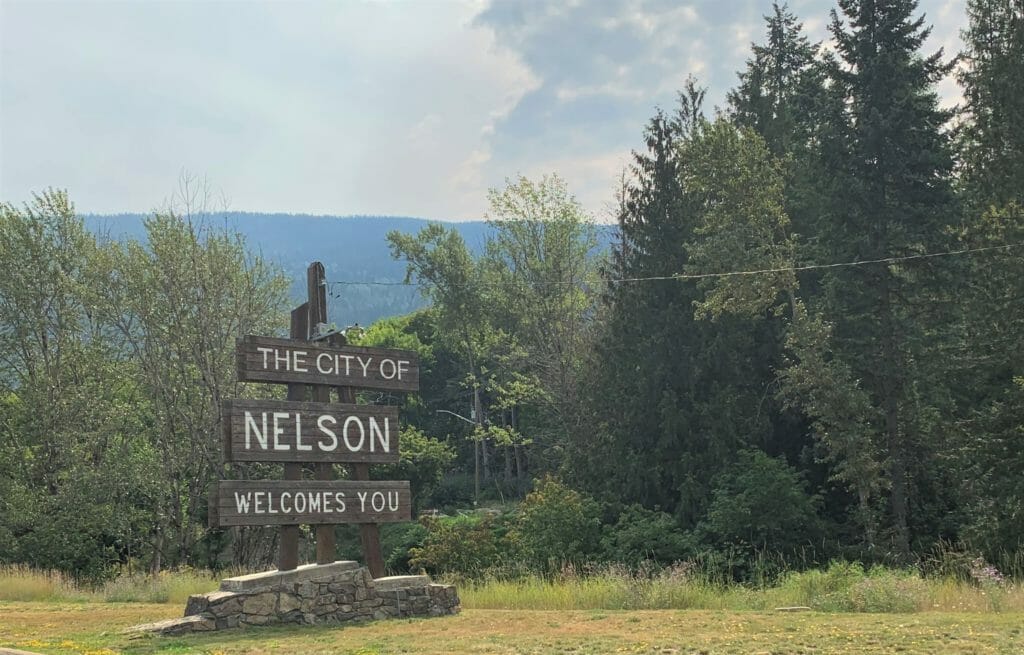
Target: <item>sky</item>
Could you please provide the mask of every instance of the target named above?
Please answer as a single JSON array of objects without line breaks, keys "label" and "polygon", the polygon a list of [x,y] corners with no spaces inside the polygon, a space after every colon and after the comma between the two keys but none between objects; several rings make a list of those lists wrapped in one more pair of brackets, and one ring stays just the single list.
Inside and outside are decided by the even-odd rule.
[{"label": "sky", "polygon": [[[721,106],[754,41],[762,43],[768,0],[680,0],[331,2],[134,0],[121,2],[0,0],[0,200],[19,204],[47,187],[65,188],[82,213],[150,212],[165,206],[183,175],[204,178],[220,204],[232,210],[343,215],[406,215],[448,220],[477,220],[487,215],[487,191],[519,175],[559,174],[587,210],[599,221],[610,220],[615,185],[633,149],[642,147],[642,129],[657,107],[673,108],[678,90],[690,74],[708,88],[706,105]],[[919,9],[933,27],[928,52],[942,46],[950,56],[961,48],[959,33],[966,25],[964,0],[921,0]],[[826,40],[830,0],[789,0],[813,40]],[[945,104],[957,102],[957,86],[950,80],[939,87]]]}]

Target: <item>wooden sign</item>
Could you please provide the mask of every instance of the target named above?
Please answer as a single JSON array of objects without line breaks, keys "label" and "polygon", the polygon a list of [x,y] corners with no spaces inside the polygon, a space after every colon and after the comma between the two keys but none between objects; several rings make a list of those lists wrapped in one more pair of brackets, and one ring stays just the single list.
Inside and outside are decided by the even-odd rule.
[{"label": "wooden sign", "polygon": [[416,391],[419,387],[419,362],[417,353],[405,350],[349,346],[330,346],[325,343],[254,336],[247,336],[237,342],[237,366],[239,381],[327,385],[398,391]]},{"label": "wooden sign", "polygon": [[211,496],[210,527],[250,525],[284,525],[397,522],[411,520],[411,495],[408,481],[329,481],[307,480],[226,480],[220,482],[217,492]]},{"label": "wooden sign", "polygon": [[399,439],[398,408],[392,406],[325,403],[267,400],[230,400],[223,402],[224,445],[225,461],[364,463],[394,463],[399,461]]}]

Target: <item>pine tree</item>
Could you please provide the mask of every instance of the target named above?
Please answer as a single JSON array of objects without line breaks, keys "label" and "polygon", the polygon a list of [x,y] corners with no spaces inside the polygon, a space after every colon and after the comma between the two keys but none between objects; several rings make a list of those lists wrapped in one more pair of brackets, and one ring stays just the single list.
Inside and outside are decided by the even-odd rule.
[{"label": "pine tree", "polygon": [[983,209],[988,205],[1003,206],[1013,201],[1024,206],[1024,5],[1018,0],[970,0],[967,9],[970,26],[963,33],[965,44],[964,65],[958,77],[963,88],[967,120],[963,132],[963,151],[965,186],[969,198]]},{"label": "pine tree", "polygon": [[[943,130],[951,115],[939,108],[934,84],[951,70],[940,52],[926,57],[918,54],[929,32],[922,18],[915,18],[916,0],[838,0],[841,14],[833,10],[831,28],[838,56],[829,63],[832,103],[822,159],[834,190],[831,213],[820,237],[831,261],[873,260],[937,251],[946,247],[945,231],[954,216],[954,200],[950,181],[953,163],[949,135]],[[882,418],[877,426],[878,446],[887,463],[893,545],[898,556],[908,557],[911,545],[911,509],[927,492],[919,486],[933,483],[927,474],[928,446],[940,432],[934,408],[937,400],[921,389],[940,391],[942,384],[920,384],[937,367],[929,307],[934,309],[939,272],[920,263],[849,266],[831,271],[822,279],[828,315],[835,319],[837,350],[864,385]]]},{"label": "pine tree", "polygon": [[812,44],[803,32],[802,25],[786,6],[773,3],[773,14],[765,17],[767,28],[767,41],[764,45],[752,44],[752,57],[747,60],[746,70],[739,73],[740,85],[727,94],[731,117],[739,125],[751,128],[763,137],[774,156],[781,157],[806,142],[813,126],[816,104],[823,89],[822,82],[823,72],[815,57],[818,44]]}]

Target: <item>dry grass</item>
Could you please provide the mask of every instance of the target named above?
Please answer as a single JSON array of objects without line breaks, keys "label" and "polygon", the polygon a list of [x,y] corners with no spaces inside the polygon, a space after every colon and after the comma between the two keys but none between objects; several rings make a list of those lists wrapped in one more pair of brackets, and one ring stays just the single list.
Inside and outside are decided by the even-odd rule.
[{"label": "dry grass", "polygon": [[97,587],[82,586],[54,571],[41,571],[16,565],[12,566],[0,566],[0,601],[84,602],[89,601],[160,603],[184,604],[190,594],[207,592],[217,588],[219,581],[212,573],[190,570],[162,573],[155,576],[147,575],[124,575]]},{"label": "dry grass", "polygon": [[59,655],[171,654],[198,653],[221,655],[287,653],[370,655],[393,653],[428,655],[472,653],[517,654],[573,653],[577,655],[604,653],[647,653],[665,655],[688,653],[813,653],[846,654],[899,652],[914,655],[937,653],[1024,653],[1024,616],[1018,613],[993,614],[967,613],[868,614],[786,613],[691,610],[606,611],[466,610],[459,616],[434,619],[396,620],[356,625],[250,629],[178,638],[131,638],[120,633],[125,626],[180,615],[180,608],[165,604],[43,603],[0,603],[0,645]]},{"label": "dry grass", "polygon": [[948,612],[1024,612],[1024,588],[1018,582],[983,586],[951,578],[922,578],[917,572],[886,569],[864,570],[857,565],[838,563],[823,571],[810,571],[790,574],[775,586],[760,588],[716,583],[702,576],[671,569],[655,576],[641,576],[613,569],[591,576],[564,575],[555,580],[533,577],[510,580],[490,580],[459,585],[464,607],[478,609],[612,610],[687,609],[754,611],[786,606],[805,606],[828,612],[906,613],[931,611]]}]

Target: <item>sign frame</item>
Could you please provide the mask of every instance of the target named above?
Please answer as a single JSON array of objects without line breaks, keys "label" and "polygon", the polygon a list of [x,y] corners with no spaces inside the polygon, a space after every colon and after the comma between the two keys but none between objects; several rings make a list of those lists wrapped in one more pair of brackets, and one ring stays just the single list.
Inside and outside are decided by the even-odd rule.
[{"label": "sign frame", "polygon": [[324,342],[248,335],[236,341],[236,367],[239,381],[287,384],[322,385],[389,391],[411,392],[419,389],[419,357],[416,352],[398,349],[355,346],[333,346]]},{"label": "sign frame", "polygon": [[[399,461],[400,429],[399,410],[398,406],[274,400],[231,399],[222,401],[223,453],[225,462],[280,462],[393,464]],[[288,429],[275,437],[273,420],[264,425],[262,420],[257,421],[258,431],[246,419],[245,412],[256,414],[289,414]],[[348,423],[349,417],[355,418],[359,427],[359,449],[347,448],[355,437]],[[247,428],[252,430],[249,443],[262,437],[268,444],[263,449],[245,448]],[[300,450],[295,427],[297,422],[306,442]],[[335,448],[326,451],[320,446],[324,437],[334,442]],[[287,448],[273,447],[278,436],[285,436],[288,440],[284,444]],[[376,450],[382,443],[381,436],[387,436],[387,451]],[[323,416],[329,416],[333,420],[321,422]]]}]

